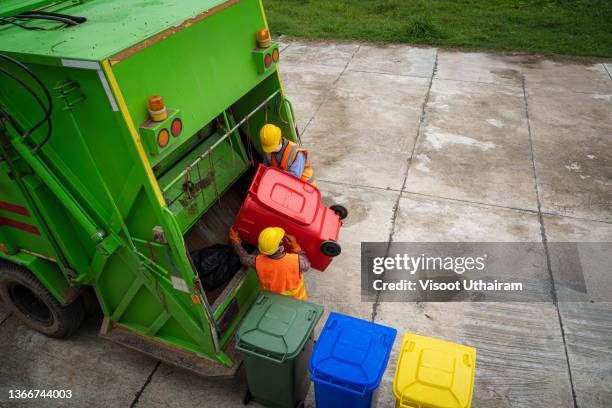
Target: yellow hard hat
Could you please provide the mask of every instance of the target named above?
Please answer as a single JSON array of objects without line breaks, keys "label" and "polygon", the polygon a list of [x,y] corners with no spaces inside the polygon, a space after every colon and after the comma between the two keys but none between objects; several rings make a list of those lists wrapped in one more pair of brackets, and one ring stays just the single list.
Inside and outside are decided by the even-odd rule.
[{"label": "yellow hard hat", "polygon": [[258,248],[260,253],[266,255],[270,255],[274,254],[277,250],[285,234],[284,228],[276,227],[269,227],[262,230],[258,238]]},{"label": "yellow hard hat", "polygon": [[260,131],[260,141],[263,149],[265,153],[270,153],[276,150],[281,141],[282,133],[280,128],[272,124],[265,124]]}]

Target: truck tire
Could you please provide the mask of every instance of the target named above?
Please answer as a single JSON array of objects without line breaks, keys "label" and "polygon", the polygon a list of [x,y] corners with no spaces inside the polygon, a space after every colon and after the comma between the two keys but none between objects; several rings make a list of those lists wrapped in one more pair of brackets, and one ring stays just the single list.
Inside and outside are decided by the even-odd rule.
[{"label": "truck tire", "polygon": [[77,330],[85,318],[85,310],[81,296],[68,305],[62,306],[34,275],[27,269],[10,263],[0,262],[0,296],[11,311],[24,323],[31,328],[48,336],[58,338],[63,338],[69,336]]}]

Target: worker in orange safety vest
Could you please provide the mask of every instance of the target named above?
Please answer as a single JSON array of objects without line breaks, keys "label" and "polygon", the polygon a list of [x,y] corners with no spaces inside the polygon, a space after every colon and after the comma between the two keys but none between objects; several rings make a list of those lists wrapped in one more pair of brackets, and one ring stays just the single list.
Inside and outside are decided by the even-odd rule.
[{"label": "worker in orange safety vest", "polygon": [[[308,300],[304,280],[303,273],[310,268],[310,262],[293,236],[285,234],[283,228],[273,227],[265,228],[258,236],[258,253],[249,254],[242,245],[240,237],[232,226],[229,233],[230,239],[234,245],[242,263],[247,266],[255,268],[260,281],[261,290],[265,290],[302,300]],[[285,246],[289,252],[286,252]]]},{"label": "worker in orange safety vest", "polygon": [[314,173],[309,163],[307,150],[297,144],[283,137],[281,129],[273,124],[265,124],[260,131],[260,140],[262,148],[264,152],[264,159],[263,161],[265,166],[273,166],[291,174],[305,182],[309,183],[316,187],[316,182],[313,175]]}]

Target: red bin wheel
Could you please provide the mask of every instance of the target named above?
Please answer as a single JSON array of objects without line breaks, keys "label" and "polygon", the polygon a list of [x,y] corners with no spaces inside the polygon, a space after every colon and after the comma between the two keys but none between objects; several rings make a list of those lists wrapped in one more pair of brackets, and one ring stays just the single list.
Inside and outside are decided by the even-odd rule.
[{"label": "red bin wheel", "polygon": [[336,213],[341,220],[344,220],[348,215],[348,211],[344,206],[337,204],[330,206],[330,210],[331,210]]},{"label": "red bin wheel", "polygon": [[341,246],[335,241],[332,240],[328,240],[321,243],[320,248],[321,251],[325,256],[334,257],[338,256],[341,252]]}]

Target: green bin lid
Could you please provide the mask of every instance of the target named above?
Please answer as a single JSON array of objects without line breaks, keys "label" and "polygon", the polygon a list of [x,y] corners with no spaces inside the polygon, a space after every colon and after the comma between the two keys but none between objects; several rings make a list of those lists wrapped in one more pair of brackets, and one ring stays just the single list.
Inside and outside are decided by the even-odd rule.
[{"label": "green bin lid", "polygon": [[301,351],[319,320],[324,310],[321,306],[284,296],[268,292],[262,292],[244,319],[237,332],[236,348],[242,352],[280,362],[296,357]]}]

